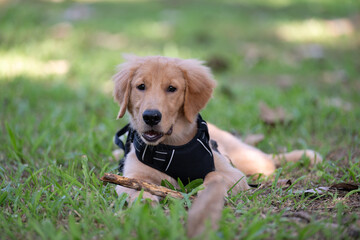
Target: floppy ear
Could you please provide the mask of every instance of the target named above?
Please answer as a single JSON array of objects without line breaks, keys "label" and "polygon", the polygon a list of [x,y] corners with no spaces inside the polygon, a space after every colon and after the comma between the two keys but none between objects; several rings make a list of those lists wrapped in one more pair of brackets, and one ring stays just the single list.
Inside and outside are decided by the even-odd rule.
[{"label": "floppy ear", "polygon": [[202,66],[203,62],[193,59],[186,60],[181,60],[178,65],[182,72],[186,81],[185,97],[184,104],[184,112],[185,116],[189,122],[193,122],[199,111],[204,108],[207,103],[211,97],[214,89],[216,85],[216,83],[212,76],[211,72],[209,68],[203,65]]},{"label": "floppy ear", "polygon": [[118,119],[124,116],[125,113],[128,105],[130,94],[131,88],[130,90],[131,80],[132,80],[135,73],[139,66],[139,62],[137,61],[136,60],[137,56],[124,56],[126,62],[118,66],[119,72],[113,76],[114,85],[114,89],[113,93],[115,100],[119,103],[120,107],[120,109],[117,118]]}]

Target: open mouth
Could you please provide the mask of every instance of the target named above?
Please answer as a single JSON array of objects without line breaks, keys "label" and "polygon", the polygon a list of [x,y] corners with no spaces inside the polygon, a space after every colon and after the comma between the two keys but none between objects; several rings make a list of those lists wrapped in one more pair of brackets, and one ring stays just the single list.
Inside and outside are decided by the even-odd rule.
[{"label": "open mouth", "polygon": [[165,135],[171,135],[173,130],[173,126],[171,126],[171,127],[164,135],[164,133],[153,130],[147,131],[143,133],[142,132],[142,136],[146,141],[151,142],[155,142]]},{"label": "open mouth", "polygon": [[145,140],[149,142],[154,142],[158,140],[164,135],[163,133],[152,130],[146,132],[145,131],[142,135]]}]

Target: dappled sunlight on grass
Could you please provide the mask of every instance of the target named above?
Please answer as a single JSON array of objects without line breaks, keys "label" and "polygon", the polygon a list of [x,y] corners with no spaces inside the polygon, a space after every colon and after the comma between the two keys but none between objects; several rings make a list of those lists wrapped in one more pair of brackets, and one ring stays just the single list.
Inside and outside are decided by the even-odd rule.
[{"label": "dappled sunlight on grass", "polygon": [[263,7],[265,6],[270,7],[274,9],[279,9],[288,7],[295,4],[299,4],[311,6],[318,5],[323,5],[323,7],[334,5],[336,5],[336,4],[338,0],[223,0],[222,2],[233,4],[242,4],[258,6]]},{"label": "dappled sunlight on grass", "polygon": [[233,3],[256,4],[266,5],[274,7],[285,7],[289,5],[295,1],[291,0],[255,0],[251,0],[253,1],[245,0],[224,0],[224,2],[229,3]]},{"label": "dappled sunlight on grass", "polygon": [[0,61],[0,77],[4,77],[13,78],[21,75],[26,76],[32,77],[54,75],[63,75],[67,74],[70,68],[70,65],[68,61],[63,59],[45,61],[41,61],[37,59],[32,57],[19,54],[2,54]]},{"label": "dappled sunlight on grass", "polygon": [[343,18],[341,19],[328,20],[316,19],[314,18],[303,21],[290,22],[280,23],[276,30],[277,35],[283,40],[291,42],[327,42],[339,37],[346,36],[352,36],[355,31],[355,27],[353,23],[348,19]]},{"label": "dappled sunlight on grass", "polygon": [[[110,2],[148,2],[152,0],[73,0],[73,2],[86,3],[95,3],[99,2],[103,3]],[[68,0],[39,0],[44,2],[61,3],[65,2]]]},{"label": "dappled sunlight on grass", "polygon": [[153,0],[74,0],[74,2],[87,3],[92,3],[101,2],[99,3],[110,2],[110,3],[114,2],[117,3],[115,2],[122,3],[133,2],[137,3],[137,2],[141,3],[142,2],[150,2]]}]

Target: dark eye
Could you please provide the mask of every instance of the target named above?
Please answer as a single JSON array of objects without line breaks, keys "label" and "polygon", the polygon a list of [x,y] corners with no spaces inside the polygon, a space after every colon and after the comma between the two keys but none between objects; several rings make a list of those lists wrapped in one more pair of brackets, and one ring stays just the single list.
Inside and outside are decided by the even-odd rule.
[{"label": "dark eye", "polygon": [[170,86],[169,86],[167,90],[167,92],[174,92],[178,89],[176,87]]},{"label": "dark eye", "polygon": [[141,84],[137,86],[137,89],[141,91],[144,91],[145,89],[145,84]]}]

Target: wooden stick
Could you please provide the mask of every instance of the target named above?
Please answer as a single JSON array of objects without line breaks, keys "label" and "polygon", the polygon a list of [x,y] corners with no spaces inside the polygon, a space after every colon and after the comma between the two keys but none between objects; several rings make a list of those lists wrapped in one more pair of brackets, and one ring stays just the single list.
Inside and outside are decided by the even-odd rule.
[{"label": "wooden stick", "polygon": [[[142,180],[120,176],[115,174],[105,173],[103,177],[99,179],[104,182],[107,182],[123,186],[129,188],[134,189],[139,191],[143,189],[143,190],[148,192],[154,195],[162,197],[170,196],[174,198],[180,198],[180,199],[184,198],[182,194],[179,192],[169,189],[165,187],[150,183],[147,182]],[[190,196],[190,200],[191,199],[195,198],[192,196]]]}]

